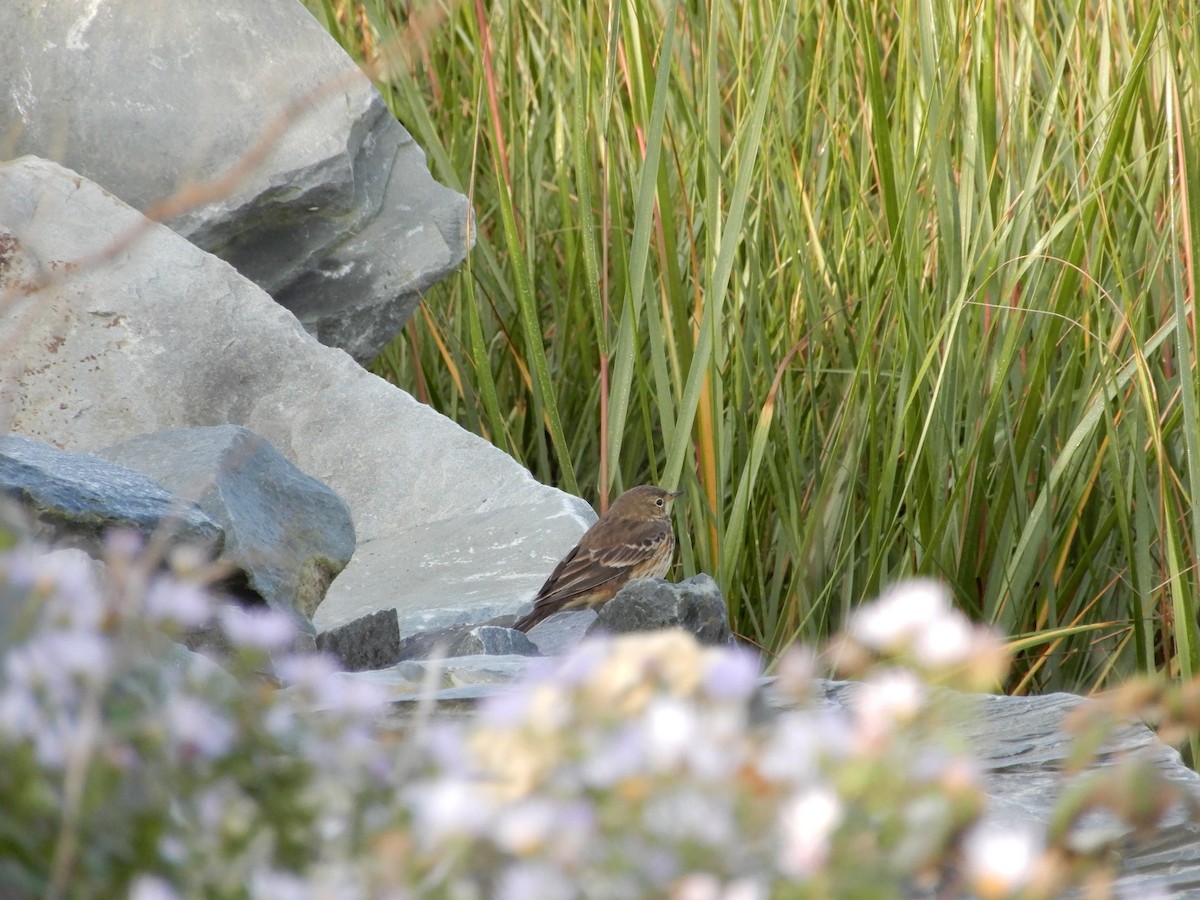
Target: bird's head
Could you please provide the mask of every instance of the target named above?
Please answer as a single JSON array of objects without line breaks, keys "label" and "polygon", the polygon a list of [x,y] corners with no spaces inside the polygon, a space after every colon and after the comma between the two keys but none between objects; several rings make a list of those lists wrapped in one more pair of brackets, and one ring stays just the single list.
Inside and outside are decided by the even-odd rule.
[{"label": "bird's head", "polygon": [[640,485],[625,492],[616,499],[606,514],[606,517],[618,517],[646,521],[669,518],[671,503],[678,497],[682,495],[683,491],[668,491],[653,485]]}]

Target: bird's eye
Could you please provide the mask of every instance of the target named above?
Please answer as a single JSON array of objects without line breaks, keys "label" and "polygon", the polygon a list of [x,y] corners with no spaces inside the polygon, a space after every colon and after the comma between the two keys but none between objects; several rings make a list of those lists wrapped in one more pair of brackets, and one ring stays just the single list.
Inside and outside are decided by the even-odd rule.
[{"label": "bird's eye", "polygon": [[658,507],[662,507],[664,506],[664,502],[663,498],[659,497],[660,498],[656,498],[655,502]]}]

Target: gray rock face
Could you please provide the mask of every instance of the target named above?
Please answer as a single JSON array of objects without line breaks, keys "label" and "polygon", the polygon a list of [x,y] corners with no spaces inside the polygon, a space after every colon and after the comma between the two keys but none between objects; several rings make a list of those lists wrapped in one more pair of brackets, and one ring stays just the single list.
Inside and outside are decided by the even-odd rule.
[{"label": "gray rock face", "polygon": [[701,574],[675,584],[661,579],[637,579],[630,582],[600,609],[597,621],[590,627],[589,632],[621,633],[669,628],[680,628],[694,635],[701,644],[724,645],[732,642],[726,603],[715,581],[707,574]]},{"label": "gray rock face", "polygon": [[[460,264],[467,250],[467,199],[431,180],[423,154],[350,59],[298,1],[292,0],[54,0],[7,0],[3,14],[4,51],[0,54],[0,157],[32,154],[60,161],[143,211],[199,183],[221,183],[223,190],[195,193],[191,207],[173,211],[166,223],[193,242],[230,262],[287,307],[324,343],[344,348],[360,361],[370,359],[404,324],[425,288]],[[245,163],[259,145],[266,155],[253,166]]]},{"label": "gray rock face", "polygon": [[35,440],[11,435],[0,437],[0,492],[13,498],[28,511],[36,525],[38,537],[58,546],[76,546],[94,553],[101,552],[105,532],[116,527],[133,529],[148,537],[161,529],[172,531],[178,540],[201,545],[215,555],[221,548],[224,536],[220,527],[193,503],[177,496],[149,478],[133,470],[90,455],[62,451]]},{"label": "gray rock face", "polygon": [[[0,409],[12,431],[74,450],[96,450],[154,430],[237,423],[257,432],[306,473],[332,487],[350,506],[359,541],[355,556],[333,583],[314,618],[320,632],[382,609],[399,609],[402,621],[435,623],[449,618],[448,605],[469,625],[511,611],[530,597],[595,516],[585,502],[538,483],[511,458],[357,365],[346,353],[322,346],[302,329],[294,316],[228,266],[161,226],[145,228],[144,217],[95,185],[52,163],[27,158],[0,165],[0,339]],[[135,242],[113,255],[112,242],[144,228]]]},{"label": "gray rock face", "polygon": [[246,573],[249,586],[273,608],[310,619],[334,578],[348,563],[354,551],[355,536],[349,510],[340,497],[322,483],[300,471],[265,440],[242,426],[225,425],[160,431],[140,436],[100,451],[98,455],[152,477],[177,494],[197,501],[201,509],[224,529],[226,537],[222,557]]}]

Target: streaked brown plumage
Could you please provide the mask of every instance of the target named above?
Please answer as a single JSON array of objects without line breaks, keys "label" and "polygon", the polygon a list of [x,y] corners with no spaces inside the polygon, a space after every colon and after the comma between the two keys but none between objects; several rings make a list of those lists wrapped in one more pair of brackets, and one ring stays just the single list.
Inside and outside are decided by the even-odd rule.
[{"label": "streaked brown plumage", "polygon": [[673,560],[675,541],[670,515],[670,503],[683,492],[667,491],[652,485],[642,485],[624,492],[558,564],[534,598],[534,608],[512,626],[525,633],[552,614],[565,609],[599,608],[609,600],[631,579],[647,577],[660,578],[666,574]]}]

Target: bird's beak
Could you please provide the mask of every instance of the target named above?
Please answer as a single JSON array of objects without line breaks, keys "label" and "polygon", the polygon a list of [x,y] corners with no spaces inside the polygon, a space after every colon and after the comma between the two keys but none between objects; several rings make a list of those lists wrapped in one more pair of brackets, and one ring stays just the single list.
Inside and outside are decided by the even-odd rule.
[{"label": "bird's beak", "polygon": [[685,491],[681,490],[677,490],[669,493],[668,496],[671,500],[673,500],[683,495]]}]

